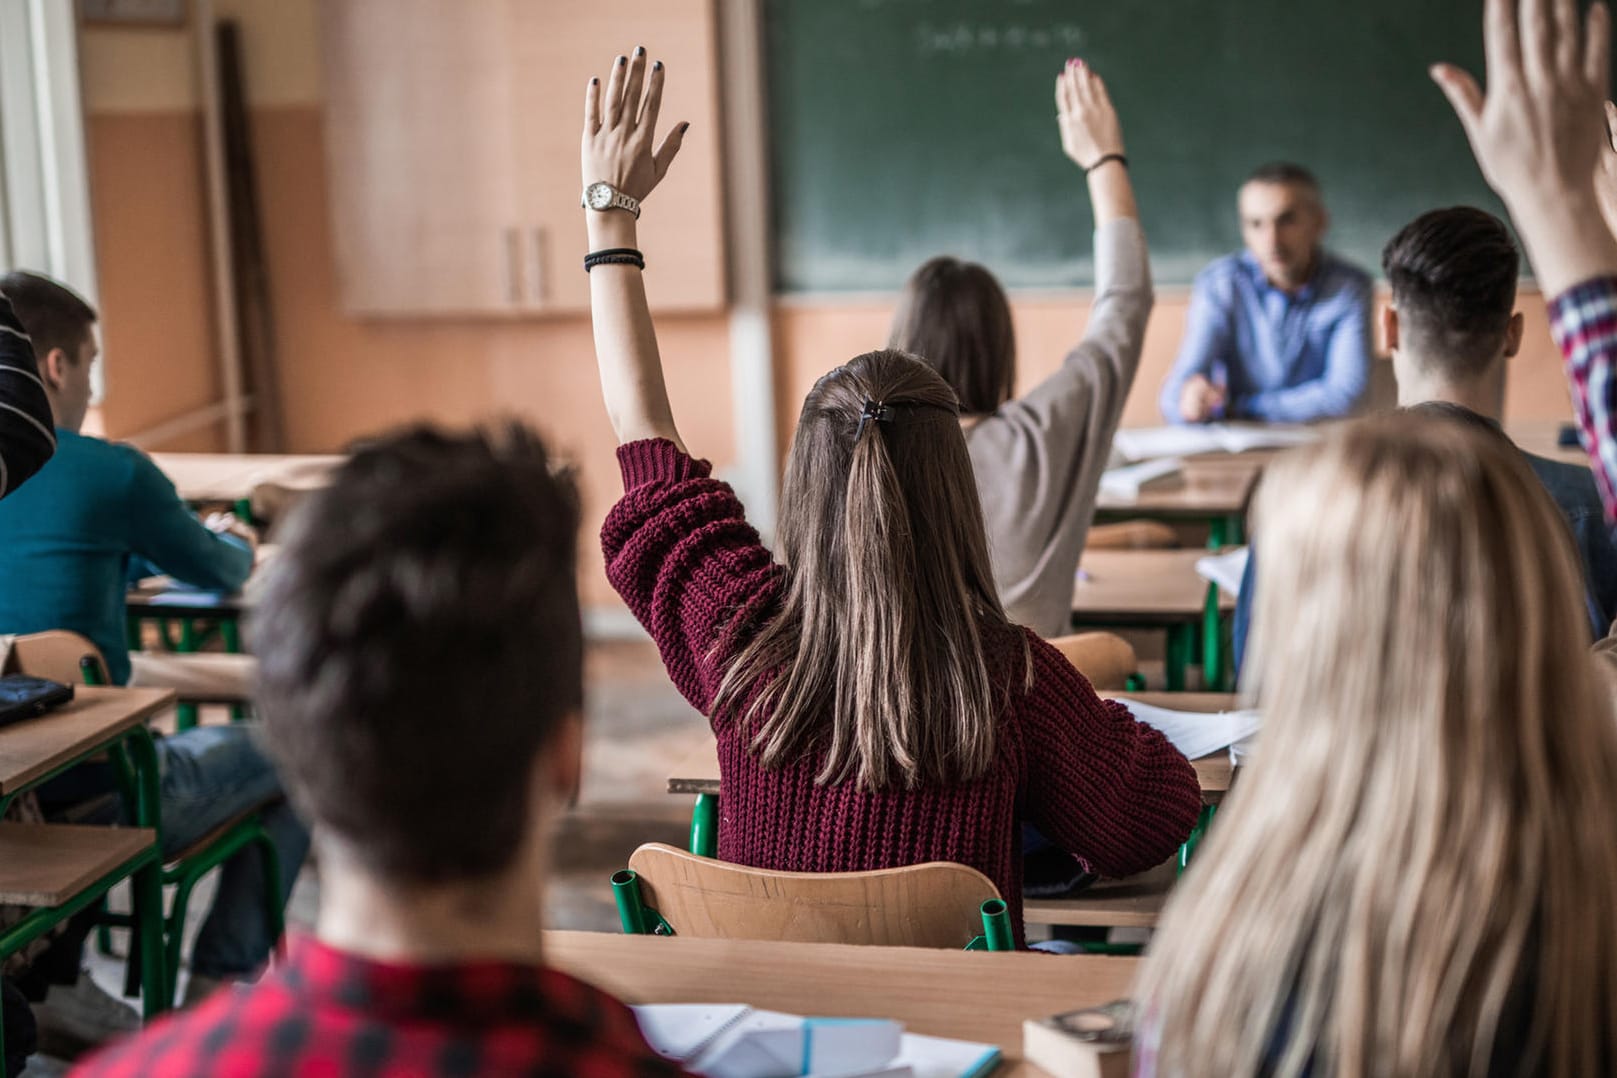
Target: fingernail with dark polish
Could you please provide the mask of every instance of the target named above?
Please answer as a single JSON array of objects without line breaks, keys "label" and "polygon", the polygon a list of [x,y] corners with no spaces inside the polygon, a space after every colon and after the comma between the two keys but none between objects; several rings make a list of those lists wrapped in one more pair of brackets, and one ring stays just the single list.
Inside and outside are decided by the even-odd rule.
[{"label": "fingernail with dark polish", "polygon": [[626,62],[626,57],[619,55],[616,60],[616,66],[623,66]]},{"label": "fingernail with dark polish", "polygon": [[663,69],[663,65],[660,60],[653,63],[653,71],[660,71]]},{"label": "fingernail with dark polish", "polygon": [[680,125],[680,133],[682,137],[688,130],[690,126],[690,122],[685,122]]},{"label": "fingernail with dark polish", "polygon": [[641,57],[645,55],[645,50],[643,46],[637,46],[634,54],[637,58]]},{"label": "fingernail with dark polish", "polygon": [[592,77],[590,81],[592,86],[595,86],[599,84],[599,77]]}]

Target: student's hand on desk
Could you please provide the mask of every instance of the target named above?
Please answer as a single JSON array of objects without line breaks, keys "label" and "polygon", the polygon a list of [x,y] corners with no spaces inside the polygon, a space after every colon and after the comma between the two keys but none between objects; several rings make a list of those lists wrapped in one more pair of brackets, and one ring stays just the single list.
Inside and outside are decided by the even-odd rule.
[{"label": "student's hand on desk", "polygon": [[1124,147],[1119,120],[1103,81],[1082,60],[1069,60],[1066,67],[1056,78],[1055,96],[1062,147],[1067,156],[1082,168],[1089,168],[1105,155],[1124,153]]},{"label": "student's hand on desk", "polygon": [[1188,378],[1182,390],[1180,404],[1181,417],[1186,421],[1198,423],[1210,421],[1225,404],[1226,398],[1225,391],[1200,374]]},{"label": "student's hand on desk", "polygon": [[632,59],[618,56],[603,89],[599,78],[592,78],[587,86],[582,144],[582,175],[584,186],[603,181],[636,200],[644,200],[663,178],[681,145],[688,123],[677,124],[653,151],[653,138],[661,103],[665,73],[660,61],[653,65],[647,78],[647,58],[644,48],[637,48]]},{"label": "student's hand on desk", "polygon": [[232,513],[224,512],[216,512],[208,515],[203,521],[205,528],[217,535],[229,534],[243,540],[247,545],[249,550],[256,554],[259,544],[259,539],[255,530],[243,522]]}]

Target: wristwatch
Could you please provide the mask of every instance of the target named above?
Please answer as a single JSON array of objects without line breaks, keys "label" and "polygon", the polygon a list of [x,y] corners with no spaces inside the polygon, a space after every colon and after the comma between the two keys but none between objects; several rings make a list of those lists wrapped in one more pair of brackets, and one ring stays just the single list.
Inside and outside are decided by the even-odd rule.
[{"label": "wristwatch", "polygon": [[603,211],[616,208],[626,210],[638,219],[641,211],[639,201],[623,193],[607,182],[595,182],[586,186],[581,197],[581,206],[592,210]]}]

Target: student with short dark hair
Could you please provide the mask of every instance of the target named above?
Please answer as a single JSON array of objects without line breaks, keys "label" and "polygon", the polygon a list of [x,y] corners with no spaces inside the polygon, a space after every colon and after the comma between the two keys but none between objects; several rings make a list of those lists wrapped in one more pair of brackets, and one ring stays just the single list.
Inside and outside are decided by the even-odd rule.
[{"label": "student with short dark hair", "polygon": [[1055,373],[1015,400],[1016,358],[1011,313],[1000,284],[986,268],[943,256],[926,262],[907,281],[893,319],[889,347],[916,355],[938,371],[956,393],[987,531],[996,587],[1009,618],[1050,637],[1070,628],[1073,584],[1089,530],[1102,471],[1138,366],[1153,298],[1146,241],[1139,222],[1119,122],[1102,79],[1081,60],[1071,60],[1056,81],[1057,118],[1064,152],[1084,172],[1094,215],[1095,292],[1083,336]]},{"label": "student with short dark hair", "polygon": [[287,957],[254,986],[223,994],[108,1051],[83,1069],[85,1076],[342,1074],[654,1076],[681,1073],[647,1047],[627,1007],[544,963],[542,905],[553,820],[576,794],[581,774],[582,634],[575,578],[577,495],[531,430],[512,424],[466,435],[412,428],[358,449],[325,490],[310,496],[291,515],[253,623],[262,648],[258,699],[270,749],[281,764],[294,799],[316,825],[321,851],[321,905],[313,938],[294,938]]},{"label": "student with short dark hair", "polygon": [[1134,721],[1122,704],[1104,702],[1053,647],[1007,618],[994,587],[976,485],[953,391],[926,362],[891,349],[860,355],[822,377],[805,400],[786,466],[778,526],[780,562],[763,546],[730,487],[685,450],[671,412],[644,287],[634,211],[662,178],[685,133],[681,124],[655,149],[652,141],[665,74],[640,51],[618,59],[604,88],[593,79],[587,92],[583,156],[593,322],[604,398],[616,432],[625,493],[601,528],[608,578],[657,643],[673,682],[713,725],[724,790],[717,854],[728,861],[783,871],[856,871],[941,860],[969,864],[992,878],[1009,905],[1016,939],[1022,941],[1019,821],[1024,817],[1093,872],[1123,876],[1162,863],[1188,834],[1201,802],[1194,770],[1160,733]]},{"label": "student with short dark hair", "polygon": [[[32,339],[56,428],[57,452],[34,478],[0,505],[0,632],[17,634],[69,629],[87,637],[100,649],[114,684],[127,683],[131,669],[125,637],[125,602],[130,563],[140,557],[187,583],[224,590],[240,588],[252,567],[253,553],[245,542],[209,531],[180,500],[171,482],[137,449],[80,434],[91,399],[91,368],[98,352],[95,310],[65,286],[41,275],[18,271],[0,278],[0,286]],[[169,855],[184,849],[231,819],[280,796],[280,783],[247,725],[200,727],[157,740],[163,848]],[[187,999],[195,999],[222,981],[250,978],[264,965],[274,943],[265,924],[263,858],[257,848],[240,851],[225,863],[217,892],[192,951]],[[76,1041],[92,1034],[88,1019],[128,1019],[128,1008],[96,1006],[90,1016],[81,1013],[103,998],[79,969],[79,935],[53,943],[48,990],[36,1012],[43,1033],[58,1027]],[[68,815],[94,823],[79,812],[117,789],[109,768],[93,764],[72,770],[38,788],[39,803],[48,816]],[[279,854],[283,902],[307,853],[308,834],[283,800],[263,810],[263,821]],[[113,797],[105,816],[122,819],[122,800]]]},{"label": "student with short dark hair", "polygon": [[[1391,351],[1400,405],[1408,408],[1439,403],[1466,410],[1496,427],[1502,418],[1508,362],[1519,351],[1523,330],[1523,314],[1514,310],[1520,257],[1504,223],[1479,208],[1456,207],[1426,212],[1399,231],[1384,247],[1382,262],[1391,290],[1391,301],[1382,314],[1382,331]],[[1586,583],[1587,614],[1593,637],[1603,637],[1617,614],[1617,548],[1604,518],[1599,492],[1589,467],[1522,453],[1571,528]],[[1256,586],[1256,558],[1250,559],[1235,612],[1234,647],[1238,666],[1242,661]]]},{"label": "student with short dark hair", "polygon": [[1318,180],[1302,166],[1280,161],[1257,168],[1239,190],[1238,207],[1245,250],[1215,261],[1196,276],[1181,351],[1159,394],[1160,411],[1172,423],[1197,423],[1229,418],[1271,422],[1304,422],[1348,415],[1363,396],[1370,368],[1371,283],[1368,273],[1325,250],[1322,244],[1329,222]]}]

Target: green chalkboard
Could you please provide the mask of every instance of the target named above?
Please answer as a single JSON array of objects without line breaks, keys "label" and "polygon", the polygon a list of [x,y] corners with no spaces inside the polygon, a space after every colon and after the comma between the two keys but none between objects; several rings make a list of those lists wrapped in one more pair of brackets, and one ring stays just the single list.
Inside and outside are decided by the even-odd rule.
[{"label": "green chalkboard", "polygon": [[1385,240],[1418,212],[1438,206],[1472,204],[1503,212],[1477,171],[1457,120],[1426,71],[1438,59],[1459,63],[1481,76],[1481,1],[1470,0],[765,0],[776,285],[787,293],[894,289],[925,258],[944,252],[983,261],[1011,287],[1063,287],[1091,282],[1091,218],[1081,174],[1061,154],[1054,118],[1053,79],[1068,56],[1083,57],[1106,79],[1121,116],[1158,283],[1188,283],[1205,262],[1240,245],[1233,198],[1241,179],[1262,161],[1290,158],[1319,175],[1334,222],[1329,245],[1374,272]]}]

